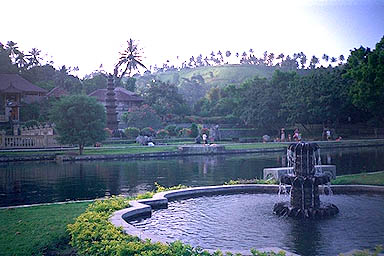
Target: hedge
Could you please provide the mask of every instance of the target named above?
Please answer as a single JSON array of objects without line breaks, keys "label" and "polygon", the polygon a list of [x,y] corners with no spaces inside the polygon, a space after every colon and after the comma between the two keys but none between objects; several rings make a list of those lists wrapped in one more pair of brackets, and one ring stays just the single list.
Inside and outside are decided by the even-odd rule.
[{"label": "hedge", "polygon": [[[115,211],[129,207],[129,201],[134,198],[112,197],[111,199],[101,200],[95,202],[90,205],[85,212],[78,217],[74,224],[69,224],[67,227],[71,237],[70,245],[77,249],[78,255],[107,256],[192,256],[211,256],[234,255],[230,253],[223,254],[220,250],[210,253],[198,247],[195,248],[191,246],[178,241],[167,244],[158,243],[153,243],[149,240],[143,241],[137,237],[123,233],[122,228],[117,228],[108,220]],[[267,256],[282,256],[286,254],[283,251],[278,253],[268,252],[262,253],[255,250],[251,250],[252,255]],[[157,185],[157,192],[166,190],[162,187]],[[179,189],[184,188],[183,186],[177,186],[170,189]],[[150,197],[154,194],[150,192],[143,197]]]}]

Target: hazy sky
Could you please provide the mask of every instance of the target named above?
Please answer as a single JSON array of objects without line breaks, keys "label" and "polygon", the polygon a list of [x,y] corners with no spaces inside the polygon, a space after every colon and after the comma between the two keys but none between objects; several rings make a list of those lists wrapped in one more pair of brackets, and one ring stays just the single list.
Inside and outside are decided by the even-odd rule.
[{"label": "hazy sky", "polygon": [[175,60],[178,55],[183,61],[199,54],[208,55],[212,50],[216,52],[229,50],[233,53],[247,51],[252,47],[257,57],[261,56],[264,51],[289,54],[302,51],[310,57],[314,54],[320,58],[324,53],[337,57],[341,54],[348,56],[351,49],[363,46],[374,48],[376,43],[384,36],[384,0],[330,0],[326,1],[314,0],[295,1],[291,0],[237,0],[233,1],[219,0],[196,0],[192,1],[176,0],[110,0],[106,1],[88,0],[68,0],[64,1],[48,0],[13,0],[0,3],[0,42],[5,43],[11,40],[18,43],[20,49],[26,52],[34,47],[51,56],[55,65],[78,66],[80,70],[79,75],[89,74],[103,64],[106,71],[111,72],[118,58],[118,52],[123,50],[129,37],[137,40],[143,49],[145,58],[143,62],[147,66],[164,63],[167,59]]}]

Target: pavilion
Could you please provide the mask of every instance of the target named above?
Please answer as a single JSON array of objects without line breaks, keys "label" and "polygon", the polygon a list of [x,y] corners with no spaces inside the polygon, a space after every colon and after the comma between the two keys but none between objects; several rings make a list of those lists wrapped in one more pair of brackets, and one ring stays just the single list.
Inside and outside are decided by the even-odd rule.
[{"label": "pavilion", "polygon": [[28,96],[45,96],[47,92],[46,90],[35,85],[26,80],[17,74],[0,74],[0,123],[8,122],[11,121],[15,123],[19,123],[20,108],[24,100]]}]

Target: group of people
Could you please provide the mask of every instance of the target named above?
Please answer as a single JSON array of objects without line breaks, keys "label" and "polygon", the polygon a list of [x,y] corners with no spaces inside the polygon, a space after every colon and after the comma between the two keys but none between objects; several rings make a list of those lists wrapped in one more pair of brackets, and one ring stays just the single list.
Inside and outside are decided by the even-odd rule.
[{"label": "group of people", "polygon": [[[298,142],[302,140],[302,136],[298,128],[295,129],[293,134],[292,137],[290,133],[286,139],[286,133],[284,128],[282,128],[280,134],[280,138],[276,138],[275,141],[280,142],[287,142],[296,141]],[[331,130],[327,128],[324,130],[323,137],[325,134],[325,139],[329,141],[333,139],[332,138]],[[337,137],[336,141],[339,141],[343,138],[340,136],[338,137]]]},{"label": "group of people", "polygon": [[280,134],[280,138],[276,138],[275,141],[278,142],[287,142],[296,141],[300,141],[302,140],[302,136],[298,128],[295,129],[293,135],[289,134],[288,134],[287,138],[286,135],[285,128],[282,128]]}]

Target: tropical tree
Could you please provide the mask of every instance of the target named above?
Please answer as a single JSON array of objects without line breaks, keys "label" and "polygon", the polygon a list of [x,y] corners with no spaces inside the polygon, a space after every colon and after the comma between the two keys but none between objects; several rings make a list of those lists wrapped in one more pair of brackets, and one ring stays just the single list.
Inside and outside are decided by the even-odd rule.
[{"label": "tropical tree", "polygon": [[313,55],[310,61],[309,68],[311,69],[315,69],[317,64],[319,63],[319,59],[314,55]]},{"label": "tropical tree", "polygon": [[346,77],[351,78],[353,83],[350,89],[350,96],[351,94],[353,104],[357,107],[372,114],[377,122],[384,122],[384,110],[383,106],[384,98],[384,36],[376,45],[376,47],[373,51],[368,48],[361,47],[352,51],[347,61],[346,68],[347,72]]},{"label": "tropical tree", "polygon": [[136,127],[141,129],[146,127],[159,128],[162,126],[161,119],[154,109],[147,104],[143,104],[145,105],[139,106],[141,107],[135,106],[131,108],[121,116],[122,120],[129,126],[132,127]]},{"label": "tropical tree", "polygon": [[178,115],[183,116],[189,113],[189,109],[186,103],[181,94],[178,93],[178,88],[174,85],[169,83],[165,83],[157,80],[150,82],[149,86],[145,88],[143,92],[143,96],[146,103],[150,105],[163,120],[166,120],[168,115]]},{"label": "tropical tree", "polygon": [[17,73],[17,67],[13,65],[12,61],[7,50],[6,46],[4,45],[0,42],[0,73]]},{"label": "tropical tree", "polygon": [[344,70],[336,68],[334,69],[319,68],[304,76],[295,76],[288,86],[284,96],[283,110],[287,117],[287,121],[291,123],[301,123],[305,128],[307,124],[329,123],[327,122],[338,123],[339,118],[348,116],[347,112],[351,104],[348,94],[349,81],[342,76]]},{"label": "tropical tree", "polygon": [[127,73],[130,77],[131,76],[131,72],[139,68],[140,67],[147,69],[144,64],[143,64],[141,59],[142,49],[139,48],[137,43],[132,39],[127,40],[128,47],[122,52],[120,52],[120,57],[118,63],[115,65],[114,72],[115,85],[119,85],[121,81],[121,80]]},{"label": "tropical tree", "polygon": [[40,61],[43,59],[40,57],[41,51],[35,48],[32,48],[28,55],[26,55],[27,58],[29,62],[28,65],[34,67],[32,66],[36,66],[40,65]]},{"label": "tropical tree", "polygon": [[12,61],[15,61],[17,56],[20,52],[19,47],[18,49],[17,43],[16,43],[12,41],[8,41],[5,47],[6,50]]},{"label": "tropical tree", "polygon": [[85,146],[93,144],[102,141],[107,137],[104,129],[106,124],[106,117],[105,108],[93,98],[83,95],[76,95],[74,96],[70,96],[64,97],[53,106],[50,113],[50,119],[55,125],[55,129],[58,134],[58,141],[64,144],[77,144],[79,147],[79,154],[82,154]]}]

